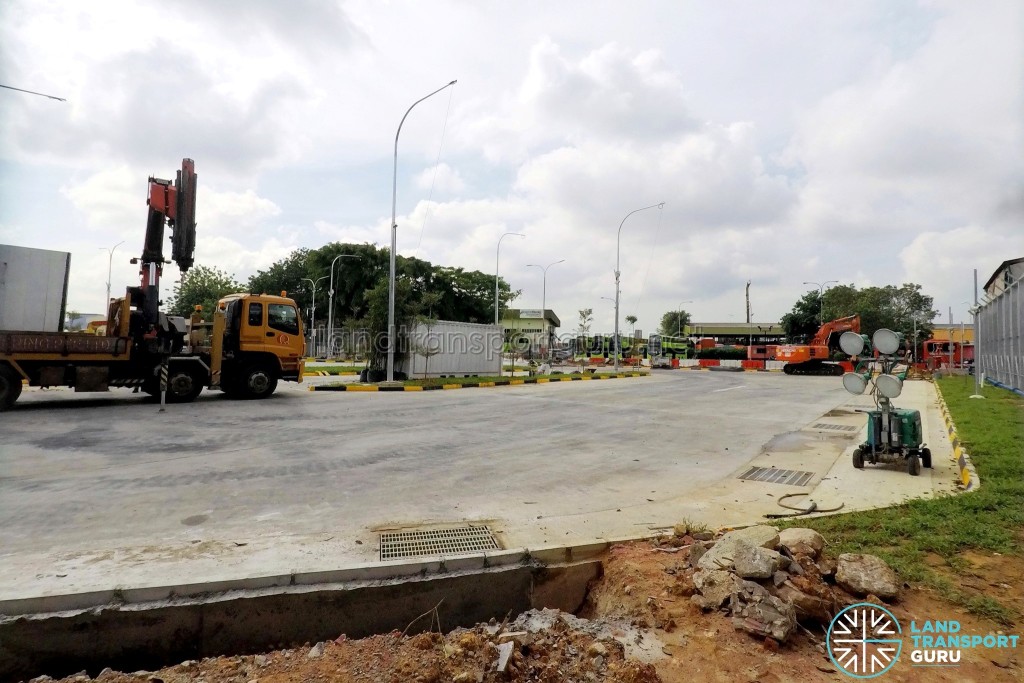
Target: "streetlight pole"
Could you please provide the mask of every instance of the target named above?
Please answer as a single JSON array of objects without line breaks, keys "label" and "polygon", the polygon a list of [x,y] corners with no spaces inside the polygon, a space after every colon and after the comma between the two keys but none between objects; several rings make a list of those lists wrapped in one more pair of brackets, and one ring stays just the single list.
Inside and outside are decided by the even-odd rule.
[{"label": "streetlight pole", "polygon": [[329,321],[328,325],[329,333],[329,347],[328,352],[333,354],[333,344],[334,340],[333,331],[333,297],[335,292],[334,288],[333,277],[335,263],[340,259],[345,258],[360,258],[360,255],[353,255],[343,254],[337,256],[332,260],[330,272],[329,301]]},{"label": "streetlight pole", "polygon": [[626,219],[633,214],[641,211],[653,208],[663,208],[664,202],[634,210],[627,214],[622,220],[618,229],[617,238],[615,280],[616,287],[615,296],[615,310],[614,333],[613,347],[614,351],[614,371],[617,373],[619,369],[619,348],[620,344],[619,335],[620,286],[620,255],[621,231]]},{"label": "streetlight pole", "polygon": [[677,309],[677,338],[681,337],[681,321],[683,309],[682,308],[683,304],[690,303],[694,302],[691,300],[681,301]]},{"label": "streetlight pole", "polygon": [[322,280],[328,278],[328,276],[322,276],[314,281],[312,278],[300,278],[301,280],[310,282],[312,287],[312,298],[310,322],[311,338],[314,354],[317,350],[315,320],[315,296],[318,283]]},{"label": "streetlight pole", "polygon": [[544,336],[543,340],[547,343],[546,347],[549,352],[550,342],[550,337],[548,332],[546,314],[546,275],[547,271],[551,266],[563,263],[566,259],[564,259],[551,263],[547,266],[542,266],[535,264],[527,264],[527,267],[537,267],[542,269],[543,273],[542,306],[541,313],[542,331]]},{"label": "streetlight pole", "polygon": [[388,340],[387,371],[386,378],[388,382],[394,382],[395,318],[396,261],[397,226],[396,219],[397,185],[397,162],[398,142],[401,129],[407,116],[416,105],[434,95],[455,84],[458,80],[453,80],[444,86],[419,99],[410,106],[403,116],[396,132],[394,148],[392,219],[391,226],[391,243],[389,263],[389,292],[388,315]]},{"label": "streetlight pole", "polygon": [[497,245],[496,260],[495,283],[495,325],[499,325],[499,278],[500,248],[502,240],[506,237],[510,235],[520,236],[525,238],[524,234],[513,232],[505,232],[499,239]]},{"label": "streetlight pole", "polygon": [[108,277],[106,283],[106,300],[104,308],[104,316],[110,315],[109,314],[111,286],[112,258],[113,254],[117,247],[125,243],[122,241],[110,248],[102,247],[99,248],[108,251]]},{"label": "streetlight pole", "polygon": [[813,285],[819,287],[819,325],[823,324],[823,293],[829,284],[834,284],[838,282],[838,280],[833,280],[822,283],[806,281],[802,283],[805,285]]}]

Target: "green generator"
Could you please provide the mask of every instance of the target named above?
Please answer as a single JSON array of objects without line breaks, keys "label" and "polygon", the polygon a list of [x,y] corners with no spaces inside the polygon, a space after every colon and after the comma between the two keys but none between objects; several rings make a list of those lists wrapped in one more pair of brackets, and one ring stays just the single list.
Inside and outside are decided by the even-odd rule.
[{"label": "green generator", "polygon": [[[905,459],[908,473],[919,476],[922,466],[932,468],[931,451],[924,444],[921,416],[919,410],[895,408],[890,401],[902,393],[906,370],[898,368],[906,362],[896,356],[902,342],[902,336],[883,327],[876,331],[869,346],[866,337],[852,332],[845,332],[840,339],[840,347],[855,360],[867,349],[869,353],[857,363],[855,370],[843,375],[843,385],[851,394],[863,394],[869,387],[877,409],[860,411],[868,415],[867,440],[854,450],[852,457],[854,467],[860,469],[867,462],[874,464],[899,462]],[[873,359],[870,352],[873,347],[875,354]],[[874,370],[881,371],[875,376]]]}]

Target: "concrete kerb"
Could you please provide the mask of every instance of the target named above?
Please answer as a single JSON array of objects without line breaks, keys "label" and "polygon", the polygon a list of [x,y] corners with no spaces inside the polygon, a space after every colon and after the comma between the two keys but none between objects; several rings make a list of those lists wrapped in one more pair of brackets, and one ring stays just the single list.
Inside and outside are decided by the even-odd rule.
[{"label": "concrete kerb", "polygon": [[946,427],[948,436],[952,445],[954,458],[959,469],[960,483],[966,491],[974,491],[980,487],[980,479],[968,454],[962,445],[950,413],[938,384],[934,384],[938,395],[940,407]]},{"label": "concrete kerb", "polygon": [[372,385],[352,384],[331,384],[310,386],[309,391],[376,392],[413,392],[420,391],[453,390],[468,388],[487,388],[578,381],[588,381],[650,376],[650,372],[630,372],[617,374],[567,375],[521,378],[510,378],[506,380],[485,381],[460,384],[453,383],[449,384],[422,386],[398,386],[392,387]]},{"label": "concrete kerb", "polygon": [[551,607],[573,612],[582,604],[589,582],[601,575],[600,563],[596,560],[550,565],[539,564],[521,550],[464,558],[408,563],[404,570],[413,574],[379,579],[364,578],[328,583],[291,583],[281,586],[249,588],[133,603],[114,600],[100,606],[52,612],[0,616],[0,680],[24,680],[43,673],[58,677],[80,670],[109,666],[127,671],[156,668],[188,659],[245,653],[275,647],[282,643],[317,642],[345,634],[354,639],[404,628],[414,634],[427,629],[429,623],[418,618],[441,605],[445,628],[471,625],[533,608]]}]

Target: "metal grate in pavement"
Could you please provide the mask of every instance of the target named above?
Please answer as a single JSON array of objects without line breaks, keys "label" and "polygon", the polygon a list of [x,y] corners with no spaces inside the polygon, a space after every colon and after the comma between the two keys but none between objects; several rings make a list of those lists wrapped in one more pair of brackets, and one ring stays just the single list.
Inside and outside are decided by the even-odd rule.
[{"label": "metal grate in pavement", "polygon": [[461,526],[428,530],[385,532],[381,533],[380,546],[380,560],[388,560],[437,555],[452,555],[499,549],[501,549],[488,526]]},{"label": "metal grate in pavement", "polygon": [[805,486],[814,476],[815,472],[761,467],[751,467],[746,472],[739,476],[740,479],[769,483],[797,486]]},{"label": "metal grate in pavement", "polygon": [[816,429],[853,432],[859,431],[860,427],[849,425],[841,425],[829,423],[817,423],[812,425],[812,429]]}]

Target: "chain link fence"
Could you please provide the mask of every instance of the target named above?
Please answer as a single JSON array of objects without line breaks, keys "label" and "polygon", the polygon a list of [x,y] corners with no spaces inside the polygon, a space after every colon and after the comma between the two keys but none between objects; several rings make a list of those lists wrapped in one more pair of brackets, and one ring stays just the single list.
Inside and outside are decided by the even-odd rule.
[{"label": "chain link fence", "polygon": [[978,335],[976,342],[980,359],[980,370],[986,377],[1016,390],[1024,390],[1024,294],[1022,290],[1021,279],[1017,279],[987,304],[982,305],[977,315]]}]

